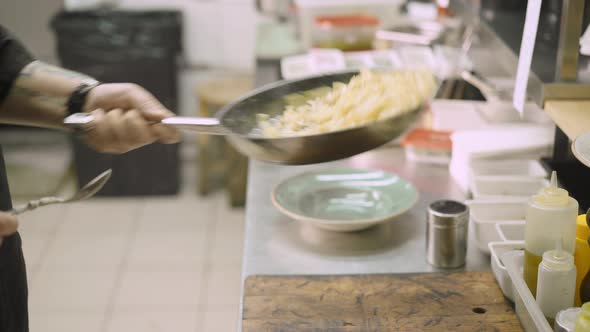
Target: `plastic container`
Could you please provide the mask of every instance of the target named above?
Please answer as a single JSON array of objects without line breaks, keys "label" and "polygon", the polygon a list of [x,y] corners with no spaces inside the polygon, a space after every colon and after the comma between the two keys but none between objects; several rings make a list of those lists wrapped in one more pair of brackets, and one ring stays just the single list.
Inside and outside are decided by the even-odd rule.
[{"label": "plastic container", "polygon": [[425,69],[432,70],[436,72],[437,66],[436,57],[435,59],[434,54],[431,48],[427,46],[406,46],[399,49],[400,56],[405,68],[414,69]]},{"label": "plastic container", "polygon": [[513,199],[479,200],[466,201],[470,208],[470,216],[471,226],[474,230],[476,246],[483,252],[489,254],[489,243],[501,241],[500,236],[496,228],[496,224],[511,221],[522,221],[525,217],[527,199],[515,198]]},{"label": "plastic container", "polygon": [[574,258],[572,254],[562,250],[560,241],[557,241],[557,249],[544,252],[542,261],[539,265],[538,272],[538,280],[536,292],[536,300],[547,319],[552,323],[555,319],[557,313],[573,306],[576,281],[576,268],[574,264]]},{"label": "plastic container", "polygon": [[110,8],[114,7],[118,4],[119,0],[64,0],[64,9],[68,11],[84,10],[88,10],[104,8]]},{"label": "plastic container", "polygon": [[343,52],[337,49],[311,49],[308,53],[310,63],[313,73],[325,73],[341,71],[346,69],[346,64]]},{"label": "plastic container", "polygon": [[367,53],[371,56],[376,67],[391,68],[402,68],[403,65],[399,56],[396,51],[390,50],[375,50]]},{"label": "plastic container", "polygon": [[532,178],[541,179],[546,178],[548,174],[539,161],[535,160],[474,160],[470,166],[470,173],[473,178],[480,176],[486,176],[490,177],[495,176],[507,177]]},{"label": "plastic container", "polygon": [[296,79],[305,77],[313,75],[314,73],[310,58],[307,54],[299,55],[286,57],[281,59],[281,74],[283,79]]},{"label": "plastic container", "polygon": [[331,16],[342,15],[363,15],[376,16],[381,25],[388,25],[397,21],[400,17],[400,10],[405,1],[401,0],[365,0],[361,1],[355,0],[295,0],[295,4],[297,8],[297,15],[298,21],[299,35],[303,48],[310,48],[312,45],[312,33],[316,17],[331,15]]},{"label": "plastic container", "polygon": [[476,130],[463,130],[454,132],[451,138],[453,142],[453,149],[450,170],[451,175],[458,185],[465,190],[469,188],[471,163],[477,161],[525,159],[535,159],[551,155],[551,147],[553,143],[553,135],[554,129],[546,126],[512,124],[480,128]]},{"label": "plastic container", "polygon": [[493,198],[511,196],[520,196],[529,197],[548,185],[548,181],[544,179],[534,178],[502,177],[491,176],[493,177],[478,176],[473,179],[471,191],[474,198]]},{"label": "plastic container", "polygon": [[521,251],[510,251],[502,254],[500,258],[504,264],[512,282],[513,295],[515,306],[515,310],[521,324],[526,332],[554,332],[534,298],[523,278],[522,271],[524,263],[524,253]]},{"label": "plastic container", "polygon": [[344,57],[347,69],[355,69],[372,68],[376,66],[376,64],[373,58],[369,52],[347,52]]},{"label": "plastic container", "polygon": [[529,286],[534,295],[537,287],[537,282],[538,266],[542,259],[543,253],[554,248],[557,242],[561,242],[565,251],[573,255],[575,250],[576,228],[576,222],[578,214],[578,203],[574,198],[570,197],[567,191],[557,187],[557,179],[556,172],[553,172],[551,180],[551,186],[543,189],[529,200],[526,211],[525,240],[525,257],[524,278]]},{"label": "plastic container", "polygon": [[574,308],[570,308],[560,311],[557,315],[555,320],[554,331],[557,332],[574,332],[575,321],[580,312],[582,308],[576,307]]},{"label": "plastic container", "polygon": [[491,256],[491,265],[492,271],[504,295],[512,301],[514,301],[513,288],[512,282],[505,265],[501,258],[504,253],[517,250],[524,250],[524,241],[504,241],[500,242],[489,242],[489,248]]},{"label": "plastic container", "polygon": [[401,68],[402,64],[396,52],[392,50],[384,51],[372,51],[344,52],[334,49],[312,49],[306,54],[289,56],[281,58],[281,74],[283,79],[293,79],[307,77],[324,73],[349,69],[373,68],[377,67],[386,68]]},{"label": "plastic container", "polygon": [[450,139],[451,133],[446,131],[437,131],[421,128],[417,128],[408,133],[404,138],[401,143],[405,151],[407,159],[412,161],[446,165],[450,162],[452,147],[452,143]]},{"label": "plastic container", "polygon": [[373,43],[375,34],[379,24],[379,20],[375,16],[363,15],[344,15],[342,16],[322,16],[316,17],[314,27],[312,31],[312,47],[317,48],[339,49],[343,51],[360,51],[373,49]]},{"label": "plastic container", "polygon": [[525,219],[520,221],[516,221],[500,222],[496,224],[496,229],[502,241],[524,241]]}]

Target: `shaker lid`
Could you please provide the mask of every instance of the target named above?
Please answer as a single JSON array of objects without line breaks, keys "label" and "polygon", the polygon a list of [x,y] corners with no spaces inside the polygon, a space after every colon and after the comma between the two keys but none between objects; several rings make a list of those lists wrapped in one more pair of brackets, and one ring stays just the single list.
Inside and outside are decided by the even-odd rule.
[{"label": "shaker lid", "polygon": [[460,223],[466,223],[468,219],[467,216],[469,211],[468,206],[460,202],[452,200],[439,200],[431,203],[428,209],[429,217],[429,221],[435,225],[444,226],[454,226]]}]

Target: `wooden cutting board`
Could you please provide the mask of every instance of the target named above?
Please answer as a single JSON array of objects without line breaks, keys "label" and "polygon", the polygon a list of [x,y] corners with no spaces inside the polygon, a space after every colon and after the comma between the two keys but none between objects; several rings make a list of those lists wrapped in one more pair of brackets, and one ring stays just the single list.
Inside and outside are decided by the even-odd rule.
[{"label": "wooden cutting board", "polygon": [[251,276],[245,281],[242,328],[244,332],[279,331],[283,332],[292,331],[445,331],[522,331],[519,321],[510,305],[505,299],[492,274],[484,272],[460,272],[456,273],[441,273],[390,275],[341,276]]}]

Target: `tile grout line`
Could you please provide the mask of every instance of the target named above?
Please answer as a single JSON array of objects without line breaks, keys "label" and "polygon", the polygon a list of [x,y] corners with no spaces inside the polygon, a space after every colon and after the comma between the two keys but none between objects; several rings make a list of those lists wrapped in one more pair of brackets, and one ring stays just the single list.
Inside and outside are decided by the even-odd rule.
[{"label": "tile grout line", "polygon": [[215,200],[214,211],[212,218],[208,221],[207,226],[206,235],[204,243],[205,259],[204,258],[203,268],[201,272],[201,283],[199,291],[199,296],[197,316],[196,332],[200,332],[204,326],[206,314],[205,313],[207,309],[207,301],[208,279],[210,275],[210,259],[213,252],[212,249],[215,244],[215,235],[218,218],[220,218],[220,210],[223,199],[221,199],[225,196],[219,195],[220,198],[213,196]]},{"label": "tile grout line", "polygon": [[111,294],[107,303],[104,313],[102,321],[101,320],[99,331],[102,332],[107,332],[111,325],[114,312],[115,302],[122,286],[123,279],[128,263],[129,256],[136,241],[142,215],[144,214],[145,204],[145,198],[141,198],[139,202],[136,210],[134,214],[134,219],[128,231],[128,237],[129,241],[126,241],[126,245],[123,256],[121,258],[111,290]]},{"label": "tile grout line", "polygon": [[[38,258],[38,264],[34,267],[32,267],[30,276],[28,276],[28,288],[31,289],[31,285],[33,285],[38,275],[42,268],[46,263],[46,259],[49,252],[52,246],[55,242],[57,238],[58,232],[62,229],[69,211],[68,204],[62,206],[62,212],[58,216],[60,219],[55,226],[52,231],[47,234],[47,239],[42,247],[41,253]],[[23,241],[27,241],[24,238]]]}]

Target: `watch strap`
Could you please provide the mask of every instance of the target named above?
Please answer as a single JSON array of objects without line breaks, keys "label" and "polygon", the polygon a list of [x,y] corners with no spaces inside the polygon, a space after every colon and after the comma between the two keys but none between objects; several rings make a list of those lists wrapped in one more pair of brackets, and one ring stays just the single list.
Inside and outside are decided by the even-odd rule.
[{"label": "watch strap", "polygon": [[68,116],[73,114],[82,112],[88,94],[92,89],[101,84],[101,83],[95,80],[90,81],[81,83],[72,93],[68,99],[66,104]]}]

